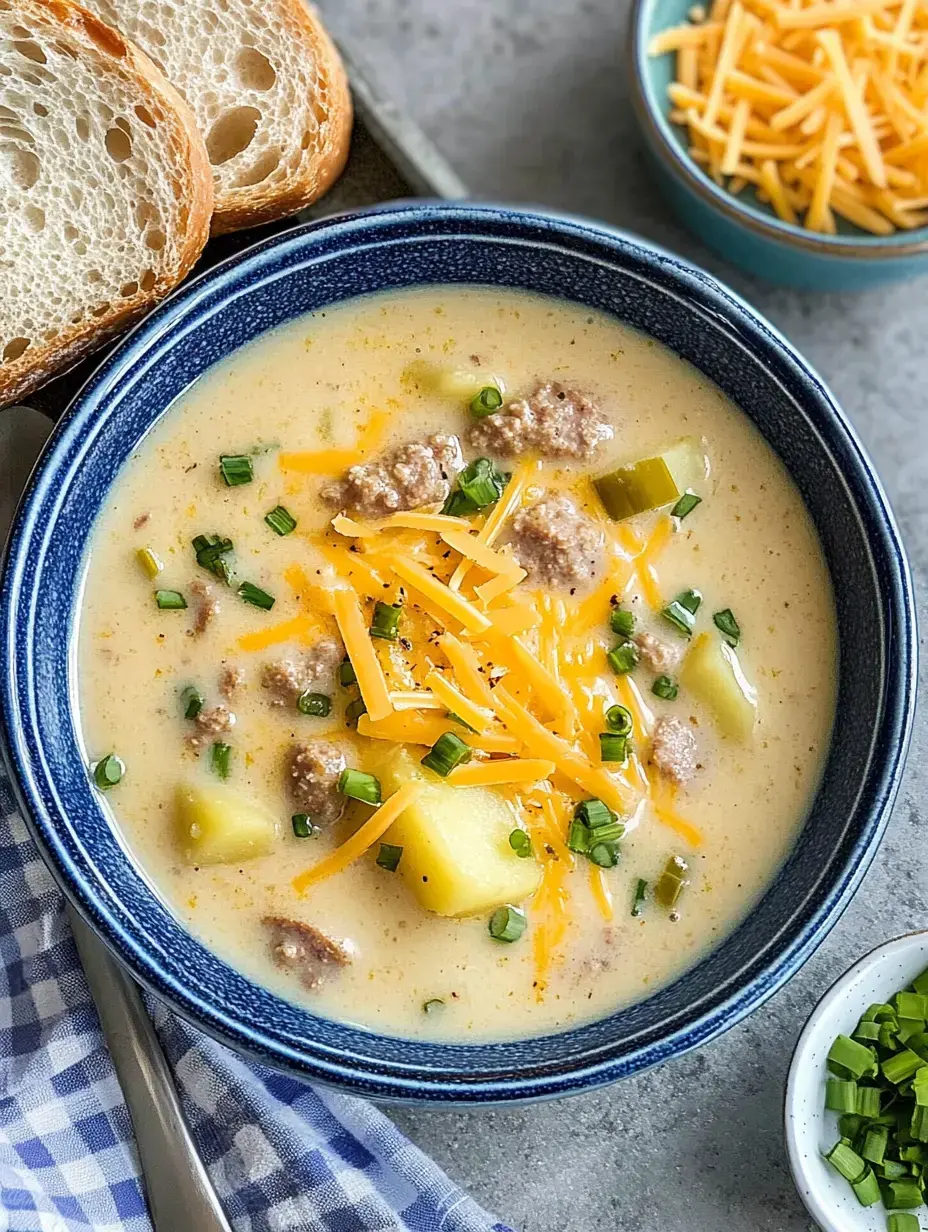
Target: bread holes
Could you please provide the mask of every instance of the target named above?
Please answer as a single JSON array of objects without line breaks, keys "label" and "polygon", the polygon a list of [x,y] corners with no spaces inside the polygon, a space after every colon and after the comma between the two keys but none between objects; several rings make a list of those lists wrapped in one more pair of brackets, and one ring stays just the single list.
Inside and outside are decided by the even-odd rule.
[{"label": "bread holes", "polygon": [[45,211],[39,207],[34,205],[25,205],[23,213],[27,225],[33,233],[40,233],[45,229],[46,221]]},{"label": "bread holes", "polygon": [[80,239],[80,231],[71,223],[65,223],[63,227],[63,233],[64,237],[68,242],[73,243]]},{"label": "bread holes", "polygon": [[100,284],[104,281],[102,273],[97,269],[88,269],[85,274],[85,278],[88,283],[92,285]]},{"label": "bread holes", "polygon": [[145,233],[144,239],[147,248],[153,251],[160,251],[165,247],[166,241],[166,236],[164,232],[158,229],[151,229]]},{"label": "bread holes", "polygon": [[75,130],[80,140],[85,141],[89,139],[91,131],[90,121],[86,115],[78,115],[75,119]]},{"label": "bread holes", "polygon": [[42,64],[47,63],[47,58],[44,51],[38,43],[30,39],[23,39],[12,43],[13,49],[25,58],[35,63]]},{"label": "bread holes", "polygon": [[98,318],[104,316],[111,311],[112,305],[108,302],[104,302],[92,309],[91,315]]},{"label": "bread holes", "polygon": [[239,51],[234,63],[239,80],[243,87],[261,92],[267,91],[275,85],[277,78],[276,70],[266,56],[255,48],[246,47]]},{"label": "bread holes", "polygon": [[252,167],[237,177],[236,182],[238,186],[254,186],[266,180],[280,166],[280,152],[275,148],[263,152],[257,159]]},{"label": "bread holes", "polygon": [[7,342],[2,353],[2,358],[4,362],[12,362],[20,358],[31,345],[31,339],[24,337],[16,337]]},{"label": "bread holes", "polygon": [[105,133],[104,143],[108,154],[113,161],[117,163],[125,162],[132,155],[132,142],[129,134],[120,127],[114,126]]},{"label": "bread holes", "polygon": [[126,299],[131,298],[137,294],[139,289],[139,285],[137,281],[132,281],[124,284],[120,287],[120,297]]},{"label": "bread holes", "polygon": [[33,111],[35,115],[43,118],[48,116],[49,114],[48,108],[37,102],[33,102]]},{"label": "bread holes", "polygon": [[140,286],[142,290],[147,292],[152,290],[156,283],[156,275],[153,269],[147,269],[142,275],[140,281]]},{"label": "bread holes", "polygon": [[207,138],[207,150],[211,164],[215,166],[221,165],[243,152],[251,143],[254,138],[261,115],[256,108],[248,106],[240,106],[220,116],[213,125]]},{"label": "bread holes", "polygon": [[141,105],[137,105],[134,109],[136,115],[139,120],[148,127],[152,129],[156,128],[156,120],[150,111],[145,107]]},{"label": "bread holes", "polygon": [[17,189],[24,191],[33,188],[41,175],[41,163],[37,155],[7,141],[0,145],[0,183],[5,179]]}]

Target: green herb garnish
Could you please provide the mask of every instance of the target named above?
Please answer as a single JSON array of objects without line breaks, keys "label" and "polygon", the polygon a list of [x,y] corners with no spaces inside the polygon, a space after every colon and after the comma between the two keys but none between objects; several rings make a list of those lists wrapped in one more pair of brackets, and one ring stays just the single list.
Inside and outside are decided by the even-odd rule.
[{"label": "green herb garnish", "polygon": [[372,805],[379,806],[382,802],[381,782],[372,774],[349,768],[342,771],[338,781],[337,788],[344,796]]},{"label": "green herb garnish", "polygon": [[525,931],[527,922],[524,912],[516,906],[506,905],[496,909],[490,917],[489,926],[490,935],[497,940],[510,943],[519,939]]},{"label": "green herb garnish", "polygon": [[371,638],[393,641],[398,640],[400,619],[402,612],[402,606],[398,604],[390,604],[379,601],[375,603],[370,633]]},{"label": "green herb garnish", "polygon": [[674,600],[663,609],[661,613],[664,619],[687,638],[691,637],[695,626],[695,617],[702,601],[702,595],[698,590],[688,589],[677,595]]},{"label": "green herb garnish", "polygon": [[231,756],[232,750],[230,745],[222,742],[214,742],[210,750],[210,765],[212,770],[219,778],[224,780],[229,777]]},{"label": "green herb garnish", "polygon": [[222,455],[219,461],[220,472],[226,484],[231,487],[249,483],[253,480],[253,466],[251,457],[247,455]]},{"label": "green herb garnish", "polygon": [[205,700],[202,694],[195,686],[191,685],[186,687],[181,694],[181,708],[184,718],[188,720],[194,720],[202,709]]},{"label": "green herb garnish", "polygon": [[381,843],[378,854],[376,858],[376,864],[380,867],[392,873],[396,871],[399,865],[403,852],[403,847],[387,843]]},{"label": "green herb garnish", "polygon": [[455,767],[470,761],[473,749],[452,732],[444,732],[432,747],[429,753],[421,759],[421,764],[443,777],[447,776]]},{"label": "green herb garnish", "polygon": [[661,675],[655,679],[652,685],[652,693],[664,700],[671,701],[676,699],[678,695],[678,685],[669,677],[665,675]]},{"label": "green herb garnish", "polygon": [[291,533],[297,527],[297,522],[285,507],[279,505],[265,515],[264,520],[269,527],[279,536],[285,536]]},{"label": "green herb garnish", "polygon": [[733,648],[738,645],[741,635],[741,631],[735,616],[729,608],[713,614],[713,622]]},{"label": "green herb garnish", "polygon": [[510,848],[521,858],[528,858],[532,856],[533,852],[531,838],[528,833],[518,827],[510,832],[508,839]]},{"label": "green herb garnish", "polygon": [[482,418],[494,413],[501,407],[503,399],[500,390],[494,386],[488,386],[481,389],[472,399],[470,403],[470,410],[472,415],[477,418]]},{"label": "green herb garnish", "polygon": [[331,709],[331,700],[327,695],[312,692],[307,690],[299,696],[296,703],[298,711],[305,715],[315,717],[327,717]]},{"label": "green herb garnish", "polygon": [[681,520],[687,517],[696,507],[700,503],[702,498],[692,492],[689,491],[682,494],[671,510],[671,516]]},{"label": "green herb garnish", "polygon": [[251,605],[263,610],[270,610],[274,605],[276,601],[274,597],[262,589],[247,581],[240,584],[237,590],[238,596]]},{"label": "green herb garnish", "polygon": [[635,643],[630,641],[625,641],[612,649],[606,656],[610,666],[617,675],[627,675],[637,666],[640,658],[639,650]]},{"label": "green herb garnish", "polygon": [[109,790],[121,781],[125,773],[125,765],[120,757],[113,752],[99,760],[93,767],[92,771],[94,782],[99,789],[105,791]]},{"label": "green herb garnish", "polygon": [[187,608],[187,603],[182,593],[175,590],[158,589],[154,593],[155,600],[158,608],[162,610],[183,610]]}]

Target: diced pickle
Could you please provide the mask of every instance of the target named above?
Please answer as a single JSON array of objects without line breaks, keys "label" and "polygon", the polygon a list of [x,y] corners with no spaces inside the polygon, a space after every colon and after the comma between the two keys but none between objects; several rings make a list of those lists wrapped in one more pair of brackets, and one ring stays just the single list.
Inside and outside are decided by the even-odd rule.
[{"label": "diced pickle", "polygon": [[402,375],[404,385],[467,403],[486,386],[493,386],[503,392],[504,386],[498,377],[489,373],[465,370],[432,363],[426,360],[416,360],[407,365]]},{"label": "diced pickle", "polygon": [[623,520],[652,509],[657,509],[676,502],[685,490],[701,484],[708,472],[707,460],[701,443],[695,438],[683,438],[660,454],[627,464],[593,482],[605,510],[613,520]]},{"label": "diced pickle", "polygon": [[[412,807],[407,808],[388,831],[386,841],[404,848],[399,871],[422,907],[441,915],[455,917],[481,914],[508,903],[520,903],[537,890],[542,870],[532,854],[519,855],[509,843],[515,820],[504,798],[490,788],[456,787],[428,776],[429,783]],[[380,771],[385,793],[391,793],[411,778],[426,777],[406,751],[400,750]]]},{"label": "diced pickle", "polygon": [[701,634],[695,638],[681,670],[681,682],[686,689],[706,704],[723,734],[737,740],[746,741],[752,736],[757,713],[757,695],[755,689],[746,678],[735,650],[713,631]]},{"label": "diced pickle", "polygon": [[271,850],[276,836],[277,825],[275,816],[234,789],[220,784],[182,784],[177,788],[176,813],[178,843],[184,860],[187,864],[202,865],[240,862],[268,854]]}]

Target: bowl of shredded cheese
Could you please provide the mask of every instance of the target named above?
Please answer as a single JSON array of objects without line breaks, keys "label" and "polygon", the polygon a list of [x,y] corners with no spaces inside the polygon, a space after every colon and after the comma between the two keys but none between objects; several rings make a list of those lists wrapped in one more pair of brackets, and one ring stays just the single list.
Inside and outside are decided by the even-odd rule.
[{"label": "bowl of shredded cheese", "polygon": [[673,205],[687,225],[711,247],[750,272],[778,282],[821,289],[856,289],[928,271],[928,9],[917,0],[710,0],[708,7],[685,0],[635,0],[632,16],[631,77],[634,108]]}]

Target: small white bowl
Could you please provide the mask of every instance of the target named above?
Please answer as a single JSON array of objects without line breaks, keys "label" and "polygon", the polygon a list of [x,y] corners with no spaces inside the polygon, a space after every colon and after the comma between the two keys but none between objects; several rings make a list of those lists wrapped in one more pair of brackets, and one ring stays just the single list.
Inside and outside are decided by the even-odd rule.
[{"label": "small white bowl", "polygon": [[[827,1053],[838,1033],[850,1034],[869,1004],[885,1002],[928,967],[928,931],[918,931],[887,942],[868,953],[830,987],[814,1009],[798,1041],[791,1063],[785,1098],[785,1130],[790,1165],[795,1184],[807,1209],[824,1232],[886,1232],[886,1212],[881,1203],[868,1208],[861,1207],[848,1183],[822,1157],[838,1141],[837,1114],[824,1110]],[[918,1213],[924,1225],[924,1207]]]}]

